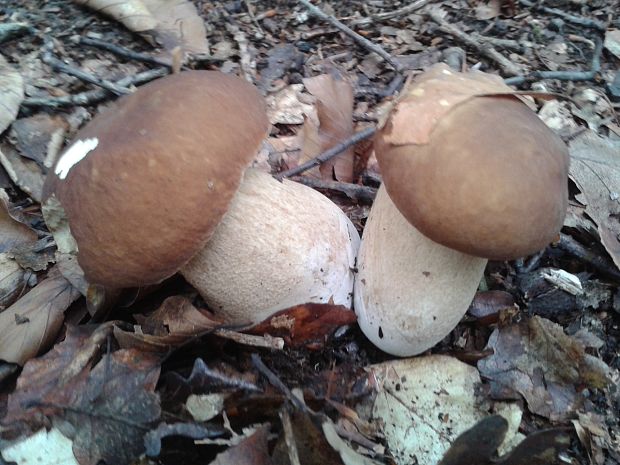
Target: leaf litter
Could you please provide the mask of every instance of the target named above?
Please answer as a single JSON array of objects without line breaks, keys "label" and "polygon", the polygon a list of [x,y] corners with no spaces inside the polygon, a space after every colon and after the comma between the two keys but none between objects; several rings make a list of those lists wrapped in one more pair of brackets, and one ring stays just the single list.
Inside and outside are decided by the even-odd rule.
[{"label": "leaf litter", "polygon": [[[412,454],[433,453],[430,463],[465,464],[474,453],[478,463],[535,464],[538,451],[551,460],[565,451],[564,430],[540,430],[553,424],[544,417],[574,427],[585,454],[596,464],[618,457],[618,420],[606,414],[616,406],[607,385],[618,381],[613,354],[618,313],[617,285],[579,257],[571,257],[558,246],[547,250],[533,266],[535,287],[525,288],[522,264],[491,264],[484,281],[491,294],[480,294],[465,322],[432,352],[457,355],[471,363],[450,381],[436,375],[457,360],[443,354],[439,368],[374,384],[357,372],[363,366],[375,373],[409,373],[402,364],[424,364],[426,357],[393,362],[361,339],[350,313],[334,306],[298,306],[251,328],[223,328],[191,290],[170,282],[130,298],[129,310],[118,306],[124,295],[93,290],[65,258],[48,253],[47,233],[37,210],[43,177],[61,145],[96,108],[87,102],[70,115],[39,111],[31,99],[52,99],[83,91],[87,87],[75,78],[51,71],[41,62],[39,45],[27,38],[3,48],[11,92],[0,94],[4,128],[0,159],[8,174],[9,213],[20,213],[23,226],[7,220],[2,232],[31,248],[12,257],[17,245],[6,256],[7,309],[1,313],[0,350],[5,360],[25,365],[14,389],[4,388],[9,397],[3,424],[27,445],[29,430],[41,449],[58,442],[66,461],[126,463],[147,450],[164,463],[170,460],[167,437],[195,438],[212,433],[229,448],[215,452],[208,443],[195,445],[220,464],[232,460],[242,464],[291,463],[292,445],[297,445],[302,465],[318,458],[328,463],[355,464],[409,460],[397,439],[413,428],[436,428],[443,439],[430,439]],[[174,57],[177,46],[191,67],[239,71],[264,89],[274,130],[259,166],[273,172],[300,164],[300,151],[307,159],[374,122],[381,100],[375,92],[393,77],[393,70],[377,55],[362,52],[330,25],[316,21],[298,4],[287,10],[273,3],[233,2],[194,5],[188,2],[90,0],[91,13],[67,4],[17,5],[15,20],[26,14],[35,28],[45,23],[56,34],[54,50],[61,58],[107,80],[145,71],[143,64],[124,64],[108,53],[74,46],[82,34],[122,46]],[[576,102],[545,101],[540,116],[570,142],[575,187],[566,231],[595,250],[605,249],[617,266],[617,140],[617,111],[606,100],[614,75],[608,59],[614,52],[614,29],[607,30],[599,83],[565,86],[559,81],[533,82],[536,91],[566,91]],[[564,70],[588,65],[590,45],[575,38],[575,27],[552,21],[553,13],[492,0],[472,3],[466,10],[447,1],[443,15],[476,40],[488,41],[523,69]],[[492,72],[498,66],[475,47],[459,50],[459,40],[438,30],[418,2],[387,7],[370,4],[360,13],[347,4],[319,5],[395,55],[398,63],[416,73],[446,58],[450,49],[467,64]],[[367,163],[372,151],[359,145],[318,170],[322,181],[375,184],[381,175]],[[321,413],[317,416],[290,406],[293,401],[260,377],[248,360],[258,350],[276,374]],[[410,394],[430,381],[437,382],[430,399],[452,398],[454,405],[432,404],[417,425],[410,420],[423,409]],[[369,399],[395,398],[394,408],[406,406],[401,427],[387,424],[393,412],[369,414]],[[576,296],[554,281],[542,289],[543,269],[578,278],[585,294]],[[603,2],[580,9],[564,6],[570,12],[604,18],[609,7]],[[338,199],[357,225],[361,229],[368,210]],[[507,419],[506,436],[515,438],[511,446],[499,446],[504,428],[495,413]],[[264,349],[250,344],[278,339],[285,349]],[[80,326],[62,326],[67,313],[82,315]],[[159,398],[178,421],[161,421]],[[566,329],[534,315],[555,306],[548,317],[559,320]],[[198,448],[173,451],[193,460]],[[210,409],[192,404],[214,395]],[[464,396],[446,396],[459,382]],[[497,372],[502,357],[511,359],[504,372]],[[160,357],[165,356],[164,375],[159,379]],[[6,442],[0,445],[6,460],[11,456]],[[460,409],[470,413],[469,421],[459,420]],[[36,427],[55,425],[45,436]],[[105,6],[109,21],[94,11]],[[138,41],[126,31],[137,32],[145,41]],[[264,425],[237,434],[250,424]],[[17,198],[26,213],[13,208]],[[518,405],[523,398],[526,416]]]}]

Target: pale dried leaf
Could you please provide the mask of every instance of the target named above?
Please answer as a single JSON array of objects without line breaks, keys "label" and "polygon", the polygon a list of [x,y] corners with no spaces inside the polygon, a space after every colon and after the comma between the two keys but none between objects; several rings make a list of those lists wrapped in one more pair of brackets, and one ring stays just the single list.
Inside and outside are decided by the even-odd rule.
[{"label": "pale dried leaf", "polygon": [[572,158],[569,175],[586,198],[586,212],[597,224],[602,243],[612,258],[616,266],[620,267],[620,141],[602,138],[591,131],[586,131],[572,141],[568,147]]},{"label": "pale dried leaf", "polygon": [[[304,143],[301,161],[303,162],[316,156],[350,137],[353,133],[353,89],[349,82],[340,77],[329,74],[324,74],[303,80],[306,89],[316,98],[316,105],[318,117],[318,127],[313,125],[308,121],[304,127]],[[353,176],[354,147],[351,147],[338,156],[320,165],[320,172],[323,179],[331,180],[335,177],[338,181],[352,182]]]},{"label": "pale dried leaf", "polygon": [[158,23],[146,6],[143,1],[139,0],[117,1],[119,0],[74,0],[75,3],[86,6],[95,11],[104,13],[122,24],[130,30],[134,32],[144,32],[155,29]]},{"label": "pale dried leaf", "polygon": [[[429,464],[436,464],[459,434],[466,430],[488,414],[483,405],[479,404],[476,397],[476,390],[481,381],[478,370],[452,357],[436,355],[399,360],[395,360],[372,366],[368,368],[377,384],[377,392],[372,415],[381,426],[391,453],[398,465],[408,465],[412,463]],[[506,410],[500,414],[508,416],[507,421],[511,421],[513,413]],[[512,440],[512,436],[506,435],[504,442]]]},{"label": "pale dried leaf", "polygon": [[614,55],[620,60],[620,29],[609,29],[605,34],[604,46],[608,51]]},{"label": "pale dried leaf", "polygon": [[501,8],[501,4],[500,0],[490,0],[487,2],[481,2],[476,5],[475,10],[475,15],[478,20],[486,20],[494,18],[500,15]]},{"label": "pale dried leaf", "polygon": [[62,434],[59,429],[53,428],[48,432],[44,427],[37,432],[26,438],[21,438],[3,447],[2,453],[2,457],[9,462],[15,462],[19,465],[24,465],[38,463],[60,464],[67,465],[79,465],[79,463],[75,458],[72,448],[73,444],[71,440]]},{"label": "pale dried leaf", "polygon": [[158,22],[155,28],[155,34],[157,39],[165,49],[169,51],[179,46],[185,52],[191,54],[209,54],[209,50],[204,22],[197,12],[196,6],[188,0],[142,0],[144,4]]},{"label": "pale dried leaf", "polygon": [[63,277],[59,273],[51,272],[48,277],[16,302],[0,314],[0,359],[5,361],[22,365],[52,343],[56,337],[64,320],[64,312],[81,294]]},{"label": "pale dried leaf", "polygon": [[168,51],[172,51],[175,47],[180,47],[185,52],[192,54],[208,54],[209,50],[204,23],[197,13],[195,5],[187,0],[132,0],[120,2],[116,0],[73,0],[79,4],[84,5],[98,12],[103,12],[134,32],[142,33],[147,39],[151,36]]},{"label": "pale dried leaf", "polygon": [[0,56],[0,134],[9,127],[17,115],[21,103],[24,98],[24,85],[22,77],[6,60],[1,54]]},{"label": "pale dried leaf", "polygon": [[302,93],[303,85],[299,84],[292,84],[271,95],[266,98],[267,108],[267,114],[271,124],[300,124],[304,123],[304,117],[315,113],[313,105],[306,101],[303,97]]}]

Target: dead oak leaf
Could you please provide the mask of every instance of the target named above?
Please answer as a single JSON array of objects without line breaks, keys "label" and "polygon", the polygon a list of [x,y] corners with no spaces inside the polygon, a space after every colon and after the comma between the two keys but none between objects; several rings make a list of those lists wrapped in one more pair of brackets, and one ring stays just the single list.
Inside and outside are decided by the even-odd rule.
[{"label": "dead oak leaf", "polygon": [[[303,80],[305,87],[316,99],[316,104],[319,126],[310,118],[306,119],[303,131],[304,135],[301,162],[315,157],[326,150],[349,138],[353,133],[353,88],[348,81],[337,75],[325,74]],[[322,179],[331,180],[335,179],[343,182],[352,182],[353,176],[354,148],[352,146],[338,156],[324,163],[319,168]]]},{"label": "dead oak leaf", "polygon": [[531,412],[555,420],[565,419],[578,407],[580,399],[579,390],[584,387],[603,388],[609,383],[610,369],[601,360],[586,354],[581,342],[565,334],[561,326],[539,317],[534,317],[528,321],[496,329],[489,338],[487,348],[492,348],[495,354],[479,361],[478,365],[481,375],[490,380],[491,394],[497,398],[511,397],[513,392],[517,392],[525,398]]},{"label": "dead oak leaf", "polygon": [[47,348],[56,338],[64,320],[64,312],[81,294],[62,276],[56,272],[51,272],[48,277],[0,314],[0,359],[11,363],[23,364],[42,350]]},{"label": "dead oak leaf", "polygon": [[0,134],[9,127],[17,115],[19,108],[24,97],[24,85],[22,76],[10,65],[2,55],[0,55]]},{"label": "dead oak leaf", "polygon": [[113,332],[121,347],[126,348],[138,348],[147,352],[165,353],[177,346],[191,339],[216,329],[222,322],[195,307],[187,298],[180,296],[173,296],[166,299],[156,311],[147,316],[137,316],[136,318],[141,324],[140,329],[133,332],[116,327]]},{"label": "dead oak leaf", "polygon": [[192,2],[185,0],[132,0],[119,2],[118,0],[73,0],[78,4],[87,6],[95,11],[104,13],[121,23],[130,30],[141,34],[148,39],[152,35],[166,50],[170,51],[176,47],[180,47],[185,52],[192,54],[208,54],[209,51],[204,23],[198,14],[195,6]]},{"label": "dead oak leaf", "polygon": [[156,356],[132,350],[120,350],[97,358],[111,333],[112,326],[108,324],[94,329],[90,327],[69,327],[66,339],[43,357],[28,362],[18,380],[16,389],[9,397],[6,416],[2,423],[9,428],[19,422],[26,422],[33,428],[45,423],[45,417],[54,416],[59,423],[66,422],[72,426],[73,451],[80,464],[96,464],[102,460],[108,463],[129,463],[144,451],[143,437],[160,415],[159,398],[154,391],[159,376],[160,362]]},{"label": "dead oak leaf", "polygon": [[610,255],[616,265],[620,268],[620,160],[618,156],[620,152],[620,142],[605,138],[601,138],[592,131],[586,131],[569,143],[569,149],[571,156],[571,164],[569,174],[585,198],[585,210],[588,215],[597,225],[602,244]]},{"label": "dead oak leaf", "polygon": [[283,337],[287,345],[294,347],[300,347],[305,346],[316,349],[322,348],[326,339],[339,327],[355,323],[356,319],[355,313],[346,307],[339,305],[308,303],[280,311],[248,330],[247,333],[258,335],[268,334],[277,337]]},{"label": "dead oak leaf", "polygon": [[161,412],[158,395],[154,392],[160,371],[160,361],[157,356],[131,349],[118,351],[103,356],[83,384],[76,387],[74,402],[71,409],[65,412],[65,419],[73,425],[77,432],[74,438],[74,453],[79,462],[84,465],[95,465],[103,461],[107,463],[131,463],[144,452],[144,437],[153,423],[159,419]]}]

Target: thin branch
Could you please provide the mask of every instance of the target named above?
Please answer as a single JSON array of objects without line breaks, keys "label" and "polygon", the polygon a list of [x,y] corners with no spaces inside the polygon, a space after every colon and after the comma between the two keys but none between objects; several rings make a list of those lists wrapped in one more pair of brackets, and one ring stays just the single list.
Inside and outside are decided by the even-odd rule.
[{"label": "thin branch", "polygon": [[301,411],[308,412],[307,406],[298,398],[290,390],[279,378],[276,374],[269,369],[263,362],[258,354],[252,352],[251,357],[252,362],[255,367],[272,385],[286,396],[286,397],[293,405],[295,407]]},{"label": "thin branch", "polygon": [[607,260],[589,250],[582,245],[570,236],[566,234],[560,233],[560,240],[557,244],[559,248],[572,255],[582,260],[604,274],[616,280],[620,279],[620,271],[611,263]]},{"label": "thin branch", "polygon": [[489,43],[482,42],[485,38],[482,35],[475,38],[471,35],[465,33],[444,19],[440,13],[436,8],[432,8],[427,11],[428,16],[436,23],[443,32],[446,32],[465,44],[475,49],[481,54],[492,60],[499,65],[504,73],[511,76],[515,76],[521,74],[521,69],[500,53]]},{"label": "thin branch", "polygon": [[343,193],[352,200],[367,203],[372,203],[377,193],[377,189],[367,186],[349,183],[322,180],[303,176],[293,177],[292,180],[313,188],[330,190]]},{"label": "thin branch", "polygon": [[89,46],[108,51],[118,56],[129,59],[150,64],[161,66],[171,67],[171,63],[165,61],[154,57],[148,54],[137,52],[127,48],[113,44],[107,41],[84,37],[80,37],[78,43],[84,45]]},{"label": "thin branch", "polygon": [[363,47],[372,52],[376,53],[392,66],[397,72],[402,72],[403,68],[399,63],[395,61],[393,57],[379,45],[375,44],[349,28],[332,16],[325,13],[307,0],[299,0],[300,3],[310,11],[313,15],[318,17],[323,20],[328,22],[337,29],[346,34]]},{"label": "thin branch", "polygon": [[[104,89],[97,89],[77,94],[58,97],[40,98],[26,98],[21,104],[27,107],[46,107],[55,108],[67,106],[88,105],[96,103],[110,97],[111,93]],[[115,84],[125,87],[141,84],[167,75],[170,71],[166,68],[157,68],[126,77],[115,82]]]},{"label": "thin branch", "polygon": [[375,22],[385,21],[407,15],[427,5],[430,0],[417,0],[412,3],[408,4],[401,8],[395,10],[374,14],[372,16],[358,19],[352,21],[351,24],[355,25],[366,26],[370,25]]},{"label": "thin branch", "polygon": [[320,154],[316,157],[298,166],[275,175],[275,178],[281,181],[282,179],[298,175],[335,157],[357,143],[370,137],[376,132],[376,127],[368,127],[356,133],[349,138]]},{"label": "thin branch", "polygon": [[517,76],[503,80],[508,85],[519,85],[528,82],[536,81],[544,79],[553,79],[565,81],[589,81],[594,79],[600,71],[601,67],[600,61],[603,47],[603,42],[598,36],[595,40],[595,47],[593,54],[590,70],[586,71],[535,71],[523,76]]},{"label": "thin branch", "polygon": [[282,423],[285,440],[285,443],[287,447],[289,460],[291,465],[301,465],[299,454],[296,442],[293,428],[291,419],[287,409],[284,405],[280,410],[279,415]]},{"label": "thin branch", "polygon": [[124,86],[121,86],[116,83],[103,79],[97,77],[67,64],[55,57],[53,55],[49,49],[46,49],[41,56],[42,61],[50,66],[55,70],[76,77],[81,80],[98,86],[117,95],[125,95],[131,93],[131,90]]},{"label": "thin branch", "polygon": [[604,33],[607,29],[606,25],[598,21],[582,17],[569,14],[559,9],[542,6],[528,0],[519,0],[521,4],[530,8],[536,11],[540,11],[561,17],[565,20],[574,24],[589,28],[591,28]]}]

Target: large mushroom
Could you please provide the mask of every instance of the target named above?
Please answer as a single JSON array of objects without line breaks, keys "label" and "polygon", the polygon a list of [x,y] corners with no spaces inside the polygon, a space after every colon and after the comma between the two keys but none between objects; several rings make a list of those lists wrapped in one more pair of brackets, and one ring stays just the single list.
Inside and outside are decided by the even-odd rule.
[{"label": "large mushroom", "polygon": [[361,328],[370,340],[381,349],[396,355],[414,355],[432,347],[454,328],[467,309],[476,291],[488,259],[512,259],[538,251],[551,241],[561,228],[567,207],[568,154],[564,144],[499,78],[479,72],[459,73],[439,64],[419,77],[398,102],[377,137],[375,147],[384,180],[366,224],[357,261],[358,273],[355,284],[355,308]]},{"label": "large mushroom", "polygon": [[212,71],[189,71],[163,78],[146,85],[97,116],[77,134],[73,143],[62,153],[44,185],[43,213],[62,251],[77,252],[78,260],[89,282],[112,288],[124,288],[157,283],[179,271],[194,285],[214,311],[230,322],[256,322],[285,307],[306,302],[331,302],[351,306],[352,269],[359,239],[354,227],[338,207],[316,191],[292,182],[279,183],[266,173],[246,171],[269,127],[262,97],[253,86],[236,77]]}]

